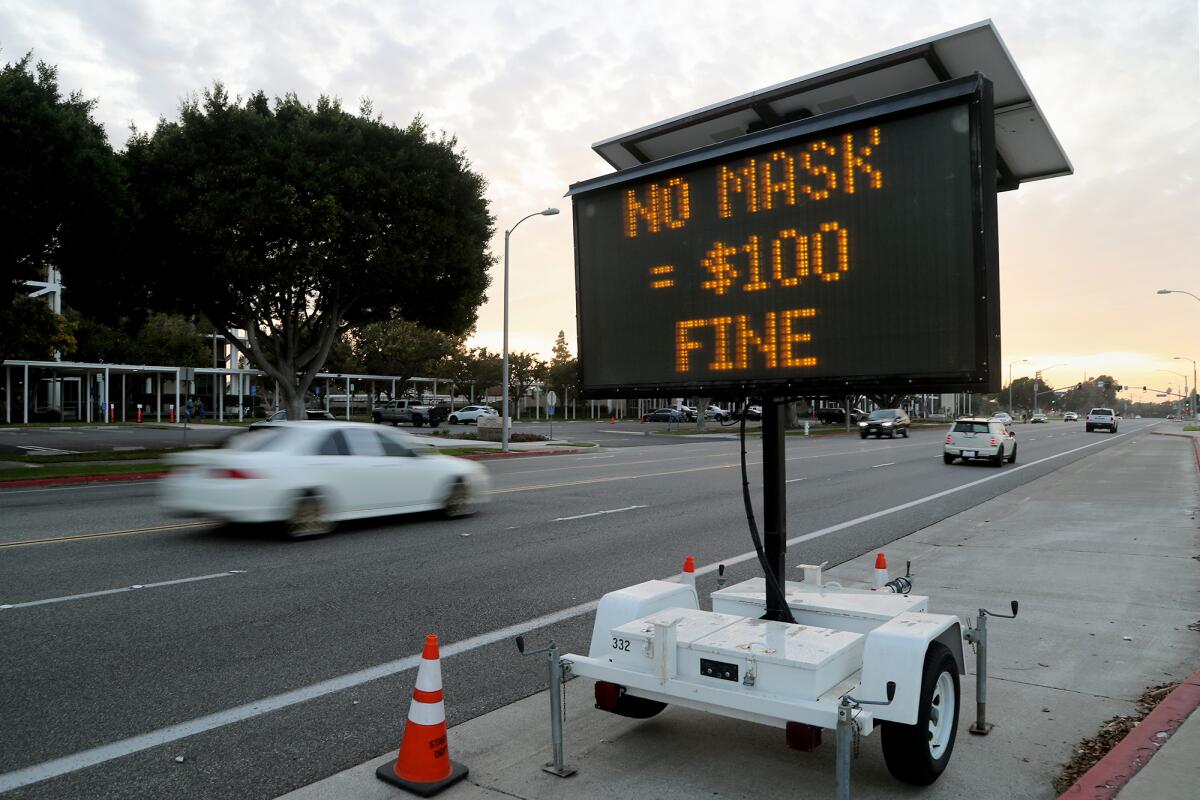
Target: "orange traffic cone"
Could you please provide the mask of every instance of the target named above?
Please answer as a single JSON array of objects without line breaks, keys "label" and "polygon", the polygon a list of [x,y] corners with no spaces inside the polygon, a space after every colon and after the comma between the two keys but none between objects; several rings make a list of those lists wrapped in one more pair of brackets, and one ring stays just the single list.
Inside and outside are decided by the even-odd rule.
[{"label": "orange traffic cone", "polygon": [[428,634],[425,644],[399,753],[395,764],[381,764],[376,773],[379,779],[423,797],[430,797],[467,776],[469,768],[450,759],[448,746],[437,634]]},{"label": "orange traffic cone", "polygon": [[685,557],[685,561],[679,577],[678,582],[689,585],[694,587],[696,582],[695,571],[695,562],[693,556],[689,555]]},{"label": "orange traffic cone", "polygon": [[886,560],[884,552],[879,552],[877,556],[875,564],[873,580],[873,589],[877,590],[883,588],[889,580]]}]

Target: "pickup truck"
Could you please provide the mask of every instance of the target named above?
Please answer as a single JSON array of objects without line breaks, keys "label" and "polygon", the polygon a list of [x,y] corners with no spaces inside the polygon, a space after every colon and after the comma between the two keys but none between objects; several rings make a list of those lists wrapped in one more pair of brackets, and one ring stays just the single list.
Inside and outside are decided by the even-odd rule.
[{"label": "pickup truck", "polygon": [[421,427],[430,417],[431,407],[414,400],[400,399],[402,400],[393,400],[376,407],[372,410],[372,420],[377,424],[388,422],[395,426],[402,422],[410,423],[415,427]]},{"label": "pickup truck", "polygon": [[1098,429],[1107,429],[1112,433],[1116,433],[1118,429],[1118,419],[1113,409],[1103,408],[1093,408],[1088,414],[1085,419],[1086,432],[1091,432]]}]

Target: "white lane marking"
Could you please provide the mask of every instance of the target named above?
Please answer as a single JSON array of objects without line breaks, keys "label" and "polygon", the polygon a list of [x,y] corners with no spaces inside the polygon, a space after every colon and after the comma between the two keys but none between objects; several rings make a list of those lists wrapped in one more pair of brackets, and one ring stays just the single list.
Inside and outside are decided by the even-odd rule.
[{"label": "white lane marking", "polygon": [[874,469],[875,468],[885,467],[895,465],[896,462],[888,462],[886,463],[874,465],[870,468]]},{"label": "white lane marking", "polygon": [[556,518],[551,521],[567,521],[603,515],[618,513],[648,507],[645,505],[633,505],[631,506],[616,509],[599,511],[572,516]]},{"label": "white lane marking", "polygon": [[591,460],[608,459],[615,458],[615,454],[611,454],[609,455],[602,455],[584,456],[578,457],[577,461],[578,460]]},{"label": "white lane marking", "polygon": [[800,477],[798,478],[788,479],[784,482],[786,483],[792,483],[806,480],[806,477]]},{"label": "white lane marking", "polygon": [[[0,792],[10,791],[205,732],[256,717],[418,667],[422,656],[418,653],[406,657],[174,725],[0,775]],[[1114,440],[1105,439],[1035,461],[956,487],[816,531],[788,540],[788,544],[796,544],[814,539],[875,519],[906,510],[1052,460]],[[443,646],[439,649],[445,658],[493,644],[536,629],[577,617],[595,610],[600,600],[595,600]],[[716,572],[720,564],[729,565],[757,558],[757,553],[752,551],[698,568],[697,575]]]},{"label": "white lane marking", "polygon": [[78,594],[12,604],[0,604],[0,610],[17,609],[110,595],[145,589],[151,589],[209,580],[243,574],[246,570],[232,570],[226,572],[159,582],[147,584],[135,584],[130,586]]},{"label": "white lane marking", "polygon": [[0,498],[11,494],[65,491],[73,491],[87,489],[107,488],[111,489],[148,484],[154,482],[148,480],[101,482],[93,484],[86,484],[36,489],[5,489],[0,482]]},{"label": "white lane marking", "polygon": [[614,434],[630,436],[632,435],[632,432],[624,430],[612,430],[598,429],[594,431],[596,432],[610,434]]},{"label": "white lane marking", "polygon": [[29,451],[31,455],[56,455],[79,454],[80,451],[69,450],[56,448],[33,445],[19,445],[18,448]]}]

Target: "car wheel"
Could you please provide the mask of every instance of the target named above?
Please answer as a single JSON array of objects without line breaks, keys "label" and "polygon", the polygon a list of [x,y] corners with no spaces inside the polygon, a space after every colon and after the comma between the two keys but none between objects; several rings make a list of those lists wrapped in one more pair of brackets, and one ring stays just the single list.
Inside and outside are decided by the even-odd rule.
[{"label": "car wheel", "polygon": [[888,770],[896,779],[909,784],[923,786],[933,784],[948,765],[954,747],[957,731],[960,691],[957,663],[951,652],[942,644],[933,642],[927,650],[923,670],[917,722],[912,726],[884,720],[881,727],[882,749]]},{"label": "car wheel", "polygon": [[455,425],[459,424],[459,420],[457,416],[451,416],[448,420],[449,425]]},{"label": "car wheel", "polygon": [[860,438],[864,440],[867,439],[867,435],[866,433],[862,433],[861,435],[860,433]]},{"label": "car wheel", "polygon": [[465,484],[462,480],[457,480],[449,490],[442,509],[442,515],[448,519],[455,519],[470,515],[471,511],[469,493]]},{"label": "car wheel", "polygon": [[1001,467],[1005,460],[1004,448],[1001,446],[998,451],[996,455],[993,459],[992,465],[996,467]]},{"label": "car wheel", "polygon": [[424,423],[424,418],[418,415],[412,416],[412,427],[421,427]]},{"label": "car wheel", "polygon": [[954,455],[944,454],[943,459],[944,463],[948,465],[953,463],[955,459]]},{"label": "car wheel", "polygon": [[895,431],[889,431],[888,438],[890,439],[894,439],[895,437]]},{"label": "car wheel", "polygon": [[1090,432],[1089,433],[1093,431],[1093,426],[1089,424],[1087,425],[1086,426],[1086,432]]},{"label": "car wheel", "polygon": [[316,537],[330,533],[335,525],[326,517],[326,504],[322,495],[312,489],[297,499],[285,524],[285,533],[289,539],[296,540]]},{"label": "car wheel", "polygon": [[382,417],[378,414],[373,414],[372,419],[373,423],[378,424],[382,424]]},{"label": "car wheel", "polygon": [[1016,462],[1017,454],[1017,446],[1015,443],[1014,446],[1013,451],[1008,460],[1010,464],[1014,464]]},{"label": "car wheel", "polygon": [[907,428],[902,431],[903,437],[905,439],[909,438],[909,431]]}]

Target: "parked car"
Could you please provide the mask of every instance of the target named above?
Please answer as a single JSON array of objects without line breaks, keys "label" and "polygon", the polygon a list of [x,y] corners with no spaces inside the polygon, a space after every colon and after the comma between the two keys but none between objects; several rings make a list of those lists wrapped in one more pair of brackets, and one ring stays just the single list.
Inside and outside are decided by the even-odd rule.
[{"label": "parked car", "polygon": [[1036,413],[1031,416],[1030,423],[1033,424],[1044,424],[1049,422],[1047,415],[1043,413]]},{"label": "parked car", "polygon": [[997,467],[1001,467],[1006,459],[1009,463],[1015,463],[1017,454],[1017,443],[1010,427],[997,420],[977,418],[962,418],[955,421],[946,436],[943,449],[944,464],[952,464],[956,458],[961,458],[964,462],[970,460],[987,460]]},{"label": "parked car", "polygon": [[660,408],[647,413],[642,416],[642,422],[683,422],[687,421],[685,415],[675,408]]},{"label": "parked car", "polygon": [[[836,407],[828,407],[815,409],[815,415],[820,422],[827,424],[845,424],[846,418],[845,409]],[[856,407],[851,410],[851,422],[856,423],[864,419],[868,416],[866,412],[861,409]]]},{"label": "parked car", "polygon": [[395,426],[402,422],[409,423],[414,427],[420,427],[429,419],[430,406],[413,399],[396,399],[375,407],[372,411],[372,419],[376,424],[389,423]]},{"label": "parked car", "polygon": [[[247,430],[256,430],[273,425],[275,423],[284,422],[288,421],[288,414],[286,410],[280,410],[275,412],[263,420],[252,423]],[[308,421],[336,421],[336,418],[330,412],[323,409],[318,409],[314,410],[306,410],[306,417]]]},{"label": "parked car", "polygon": [[436,427],[447,420],[452,410],[450,403],[440,402],[431,406],[427,414],[427,422],[432,427]]},{"label": "parked car", "polygon": [[456,410],[450,414],[447,419],[448,423],[452,425],[473,423],[477,425],[478,419],[482,416],[500,416],[491,406],[480,405],[471,405]]},{"label": "parked car", "polygon": [[1086,418],[1085,423],[1086,432],[1091,432],[1098,429],[1106,429],[1115,434],[1118,429],[1118,418],[1113,410],[1109,408],[1093,408],[1089,412]]},{"label": "parked car", "polygon": [[304,538],[329,532],[343,520],[439,509],[449,518],[469,514],[486,499],[489,483],[486,471],[475,462],[432,454],[432,449],[410,434],[366,423],[333,422],[319,426],[293,422],[277,422],[252,433],[234,437],[223,447],[168,455],[170,471],[159,483],[161,505],[171,513],[238,523],[282,523],[290,538]]},{"label": "parked car", "polygon": [[696,421],[697,417],[697,412],[695,408],[681,404],[672,408],[679,413],[683,421]]},{"label": "parked car", "polygon": [[716,406],[710,405],[706,410],[705,414],[706,418],[720,421],[724,421],[731,418],[731,412],[722,409]]},{"label": "parked car", "polygon": [[1006,412],[999,411],[992,415],[992,419],[1000,420],[1007,425],[1013,424],[1013,418]]},{"label": "parked car", "polygon": [[865,439],[869,436],[873,435],[880,439],[885,435],[892,439],[898,434],[908,437],[911,421],[907,413],[902,409],[878,409],[869,413],[866,420],[859,422],[860,438]]},{"label": "parked car", "polygon": [[1077,422],[1079,419],[1079,415],[1075,412],[1069,411],[1064,413],[1063,420],[1065,422]]}]

